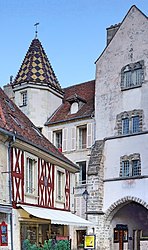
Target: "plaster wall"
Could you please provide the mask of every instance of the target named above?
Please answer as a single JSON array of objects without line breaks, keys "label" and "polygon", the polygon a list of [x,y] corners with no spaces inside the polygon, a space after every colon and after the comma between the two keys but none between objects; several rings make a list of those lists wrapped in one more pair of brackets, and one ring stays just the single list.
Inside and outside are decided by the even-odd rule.
[{"label": "plaster wall", "polygon": [[[0,144],[0,155],[1,153],[0,158],[0,204],[9,204],[9,181],[8,183],[9,179],[9,172],[7,160],[8,154],[7,156],[8,149],[6,145],[5,145],[3,141],[1,141]],[[4,141],[6,139],[5,137]]]},{"label": "plaster wall", "polygon": [[21,93],[24,89],[22,89],[18,91],[15,92],[15,102],[34,124],[38,127],[43,127],[45,123],[47,120],[56,109],[61,105],[62,101],[62,99],[58,96],[52,93],[49,89],[46,89],[29,87],[25,90],[27,90],[27,106],[22,106]]},{"label": "plaster wall", "polygon": [[[119,29],[96,63],[96,82],[95,105],[95,109],[98,112],[95,112],[96,122],[96,139],[102,139],[102,138],[115,135],[115,127],[116,115],[126,110],[139,109],[144,109],[144,128],[147,129],[148,119],[148,101],[147,97],[148,87],[148,76],[147,72],[148,66],[148,56],[147,58],[148,50],[147,46],[148,42],[148,38],[147,34],[148,26],[147,18],[138,10],[134,6],[127,15],[124,20]],[[144,82],[142,86],[138,88],[132,89],[125,91],[121,91],[120,82],[121,84],[121,69],[126,65],[130,63],[134,63],[141,60],[144,60]]]},{"label": "plaster wall", "polygon": [[[104,154],[105,155],[104,160],[104,181],[105,179],[104,186],[104,204],[103,208],[105,212],[114,202],[115,202],[125,196],[132,196],[137,197],[144,201],[148,203],[148,196],[146,192],[143,192],[148,184],[148,179],[145,177],[148,176],[148,170],[147,166],[148,158],[148,147],[147,142],[148,138],[148,134],[144,134],[142,135],[128,136],[121,139],[121,138],[106,141],[105,145]],[[130,179],[122,180],[119,175],[120,173],[120,157],[124,155],[129,155],[135,153],[139,153],[141,160],[141,174],[140,178],[132,180]]]}]

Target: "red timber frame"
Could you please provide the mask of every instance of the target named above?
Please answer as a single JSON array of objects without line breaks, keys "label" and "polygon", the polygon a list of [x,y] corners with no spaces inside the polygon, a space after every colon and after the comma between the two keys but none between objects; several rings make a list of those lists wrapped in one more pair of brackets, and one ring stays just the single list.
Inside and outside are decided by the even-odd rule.
[{"label": "red timber frame", "polygon": [[68,170],[65,170],[66,177],[65,192],[65,208],[64,206],[65,210],[70,210],[70,174]]},{"label": "red timber frame", "polygon": [[[53,208],[55,207],[54,200],[54,195],[55,175],[55,165],[42,159],[38,158],[38,205],[41,206]],[[13,206],[15,207],[17,203],[24,203],[24,151],[20,149],[11,147],[11,161],[12,183],[12,196]],[[70,210],[70,172],[67,170],[65,170],[65,200],[64,209],[66,210]]]},{"label": "red timber frame", "polygon": [[55,169],[54,165],[41,159],[38,159],[38,197],[39,195],[38,201],[38,205],[45,206],[49,207],[54,208],[54,173]]},{"label": "red timber frame", "polygon": [[12,181],[12,195],[13,205],[17,203],[18,202],[24,202],[24,152],[22,150],[15,148],[12,147],[11,150],[11,163]]}]

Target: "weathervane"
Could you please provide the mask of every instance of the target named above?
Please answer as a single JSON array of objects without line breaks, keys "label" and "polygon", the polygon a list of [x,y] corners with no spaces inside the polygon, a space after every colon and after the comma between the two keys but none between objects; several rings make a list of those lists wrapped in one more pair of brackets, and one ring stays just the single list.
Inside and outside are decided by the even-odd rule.
[{"label": "weathervane", "polygon": [[37,34],[38,32],[37,27],[39,24],[40,23],[35,23],[34,25],[36,28],[35,34],[36,32],[35,37],[36,38],[37,38]]}]

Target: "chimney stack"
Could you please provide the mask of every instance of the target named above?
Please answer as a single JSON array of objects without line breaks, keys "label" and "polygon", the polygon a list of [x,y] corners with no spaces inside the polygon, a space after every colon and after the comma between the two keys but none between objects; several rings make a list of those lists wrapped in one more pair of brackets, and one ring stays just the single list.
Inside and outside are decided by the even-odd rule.
[{"label": "chimney stack", "polygon": [[119,28],[121,24],[122,23],[117,23],[119,24],[111,25],[110,27],[106,28],[107,32],[107,46],[109,44],[112,39]]}]

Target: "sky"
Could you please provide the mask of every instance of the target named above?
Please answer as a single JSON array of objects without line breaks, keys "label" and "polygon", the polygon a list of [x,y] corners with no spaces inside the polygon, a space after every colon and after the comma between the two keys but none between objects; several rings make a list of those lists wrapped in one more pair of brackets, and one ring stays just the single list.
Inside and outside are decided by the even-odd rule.
[{"label": "sky", "polygon": [[62,88],[91,80],[95,78],[95,62],[105,47],[106,45],[106,28],[118,23],[122,21],[125,16],[132,5],[136,5],[144,14],[148,16],[148,0],[93,0],[0,0],[0,25],[1,29],[0,48],[0,85],[1,87],[10,82],[10,75],[14,79],[20,67],[30,45],[32,40],[35,38],[35,23],[39,23],[38,28],[38,37],[45,51]]}]

